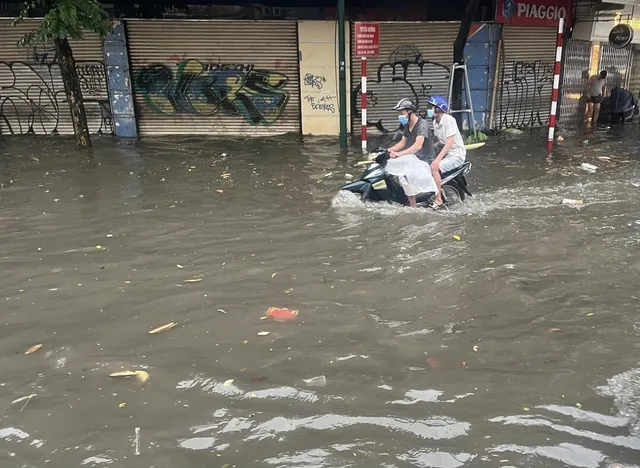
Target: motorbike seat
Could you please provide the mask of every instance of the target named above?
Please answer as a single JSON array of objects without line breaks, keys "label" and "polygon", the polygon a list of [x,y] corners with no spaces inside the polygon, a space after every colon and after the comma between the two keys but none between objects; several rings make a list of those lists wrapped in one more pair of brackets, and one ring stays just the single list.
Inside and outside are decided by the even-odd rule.
[{"label": "motorbike seat", "polygon": [[441,179],[445,179],[449,177],[458,172],[462,172],[470,166],[472,164],[468,161],[465,161],[462,165],[458,167],[444,173],[441,172]]}]

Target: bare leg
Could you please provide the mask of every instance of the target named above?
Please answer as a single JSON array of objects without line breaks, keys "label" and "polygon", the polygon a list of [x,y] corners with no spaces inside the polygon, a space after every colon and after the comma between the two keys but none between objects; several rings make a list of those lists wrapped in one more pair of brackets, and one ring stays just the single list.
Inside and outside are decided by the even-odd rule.
[{"label": "bare leg", "polygon": [[432,174],[438,190],[434,199],[434,201],[437,205],[441,205],[443,203],[441,195],[441,183],[442,185],[440,173],[438,169],[433,169],[432,167]]},{"label": "bare leg", "polygon": [[601,104],[597,103],[595,104],[594,105],[594,111],[593,116],[592,127],[595,129],[597,125],[599,115],[601,106]]},{"label": "bare leg", "polygon": [[593,104],[589,102],[586,105],[585,111],[584,122],[585,127],[589,127],[589,121],[592,115],[593,111]]},{"label": "bare leg", "polygon": [[417,207],[416,199],[416,195],[415,191],[409,183],[405,175],[401,177],[399,177],[399,181],[409,201],[409,205],[412,209]]}]

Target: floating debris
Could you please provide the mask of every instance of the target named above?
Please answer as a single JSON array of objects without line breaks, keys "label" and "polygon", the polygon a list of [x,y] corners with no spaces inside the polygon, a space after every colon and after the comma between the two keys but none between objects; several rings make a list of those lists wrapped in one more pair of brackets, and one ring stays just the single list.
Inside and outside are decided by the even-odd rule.
[{"label": "floating debris", "polygon": [[273,319],[277,321],[288,321],[295,320],[299,313],[299,311],[286,308],[281,308],[271,307],[266,311],[266,316]]},{"label": "floating debris", "polygon": [[257,333],[258,336],[266,336],[270,334],[270,332],[266,331],[262,331]]},{"label": "floating debris", "polygon": [[176,326],[178,324],[174,322],[171,322],[164,325],[154,329],[148,332],[150,334],[157,334],[168,330]]},{"label": "floating debris", "polygon": [[27,355],[34,353],[40,349],[41,349],[43,345],[41,344],[36,344],[27,349],[24,354]]}]

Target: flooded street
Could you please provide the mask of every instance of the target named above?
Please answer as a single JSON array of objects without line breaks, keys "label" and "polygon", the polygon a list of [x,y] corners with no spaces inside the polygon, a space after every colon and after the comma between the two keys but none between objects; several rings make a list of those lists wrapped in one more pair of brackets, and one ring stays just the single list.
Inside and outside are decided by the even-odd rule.
[{"label": "flooded street", "polygon": [[[624,133],[567,138],[551,163],[544,160],[544,142],[493,140],[482,149],[469,152],[472,199],[443,215],[391,206],[366,206],[335,194],[348,173],[358,177],[357,153],[339,156],[334,139],[214,140],[179,138],[126,142],[96,137],[93,161],[76,152],[68,139],[0,139],[1,310],[0,315],[0,464],[3,468],[68,467],[168,468],[223,467],[638,467],[640,458],[640,372],[639,359],[640,209],[638,205],[640,132],[635,128]],[[261,318],[270,306],[300,310],[295,320],[280,322]],[[108,377],[123,370],[145,370],[150,379]],[[178,326],[153,336],[147,332],[171,321]],[[584,206],[562,205],[562,198],[585,199]],[[578,168],[583,161],[599,166],[594,174]],[[44,346],[29,355],[24,352],[36,343]]]}]

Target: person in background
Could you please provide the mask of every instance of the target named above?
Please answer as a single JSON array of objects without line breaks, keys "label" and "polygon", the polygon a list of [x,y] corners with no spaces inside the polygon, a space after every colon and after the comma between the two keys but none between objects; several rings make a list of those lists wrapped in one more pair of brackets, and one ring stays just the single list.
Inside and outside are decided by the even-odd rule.
[{"label": "person in background", "polygon": [[594,75],[588,80],[585,94],[587,101],[585,115],[585,124],[586,128],[589,128],[589,122],[591,121],[592,128],[596,128],[602,102],[604,98],[604,87],[606,83],[607,72],[606,70],[602,70],[599,75]]},{"label": "person in background", "polygon": [[439,142],[443,145],[435,158],[431,164],[432,173],[438,189],[432,208],[437,209],[442,206],[441,187],[442,183],[441,178],[441,173],[446,173],[463,165],[466,159],[466,151],[461,133],[460,132],[455,118],[447,113],[448,109],[448,105],[445,99],[441,96],[433,96],[428,99],[429,111],[433,110],[434,119],[433,126],[435,135]]}]

